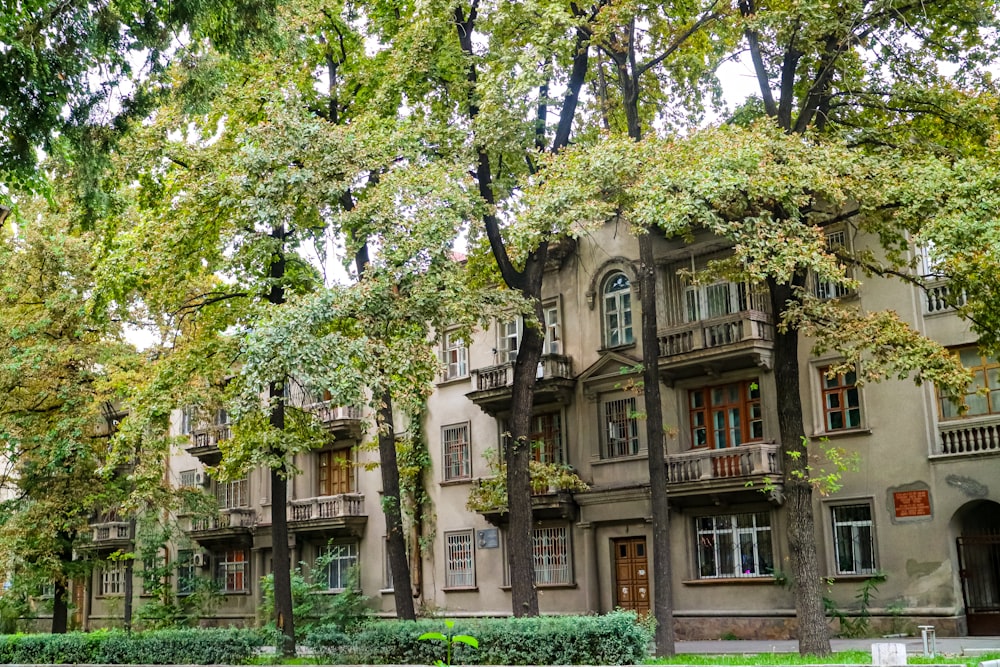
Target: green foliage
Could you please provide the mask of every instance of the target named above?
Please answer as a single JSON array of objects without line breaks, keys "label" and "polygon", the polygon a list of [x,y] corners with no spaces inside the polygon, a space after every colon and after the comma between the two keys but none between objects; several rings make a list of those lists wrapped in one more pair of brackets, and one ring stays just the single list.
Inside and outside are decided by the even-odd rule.
[{"label": "green foliage", "polygon": [[886,577],[884,573],[877,573],[861,583],[854,597],[856,602],[856,610],[849,613],[840,609],[830,597],[823,597],[824,608],[829,616],[838,620],[840,629],[840,636],[847,638],[859,638],[871,636],[871,621],[870,606],[873,599],[877,593],[879,584],[885,581]]},{"label": "green foliage", "polygon": [[478,640],[474,637],[467,635],[453,633],[454,621],[447,619],[444,621],[447,633],[435,632],[425,632],[418,637],[418,641],[440,641],[445,643],[446,651],[446,656],[444,660],[439,659],[435,661],[436,667],[451,667],[452,663],[452,655],[453,647],[457,644],[462,644],[477,649],[479,648]]},{"label": "green foliage", "polygon": [[[499,511],[505,512],[508,506],[508,500],[506,484],[507,475],[505,463],[500,461],[500,457],[496,452],[488,451],[483,454],[489,462],[489,475],[478,480],[476,484],[470,488],[466,506],[470,511],[481,512]],[[529,472],[533,493],[544,494],[552,491],[563,492],[584,492],[590,487],[578,476],[573,468],[567,464],[545,463],[533,459],[529,463]]]},{"label": "green foliage", "polygon": [[0,663],[41,664],[87,663],[92,664],[240,664],[249,660],[266,642],[259,631],[244,629],[186,629],[127,633],[120,631],[100,631],[89,633],[70,633],[63,635],[10,635],[0,638]]},{"label": "green foliage", "polygon": [[[328,554],[321,554],[312,566],[302,563],[291,574],[293,610],[297,640],[304,639],[319,628],[333,628],[342,633],[353,632],[371,615],[370,599],[360,592],[360,569],[356,566],[349,569],[345,590],[331,595],[322,579],[326,576],[326,569],[333,557]],[[275,619],[273,574],[267,574],[261,581],[263,600],[260,611],[263,618],[269,619],[267,629],[278,637]]]},{"label": "green foliage", "polygon": [[[478,650],[464,642],[454,643],[451,659],[455,664],[496,664],[519,665],[599,664],[606,665],[641,664],[647,656],[651,632],[633,612],[615,612],[601,616],[574,616],[515,618],[494,618],[455,621],[453,627],[448,627],[451,636],[460,635],[477,638]],[[440,657],[440,646],[418,639],[426,633],[440,635],[440,620],[424,619],[413,622],[381,621],[369,624],[353,637],[349,646],[345,648],[342,634],[330,633],[328,645],[312,646],[316,650],[336,655],[346,662],[362,664],[434,664]],[[322,641],[323,634],[315,633],[316,641]]]}]

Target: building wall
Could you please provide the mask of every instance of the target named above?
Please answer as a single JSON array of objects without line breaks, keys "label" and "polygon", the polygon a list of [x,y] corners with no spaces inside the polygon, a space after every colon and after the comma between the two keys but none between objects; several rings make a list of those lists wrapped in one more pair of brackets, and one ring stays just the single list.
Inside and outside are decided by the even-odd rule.
[{"label": "building wall", "polygon": [[[622,605],[647,605],[658,592],[652,565],[647,452],[643,423],[637,426],[638,445],[614,435],[608,424],[608,401],[632,401],[643,410],[634,367],[641,358],[639,296],[635,286],[637,245],[625,224],[611,223],[579,240],[574,250],[546,275],[542,301],[558,309],[560,353],[569,358],[569,373],[541,379],[535,414],[556,413],[566,461],[590,487],[585,493],[538,498],[538,527],[556,542],[536,549],[556,564],[546,576],[560,583],[538,585],[543,613],[600,613]],[[668,465],[700,457],[701,476],[671,485],[671,585],[679,638],[716,638],[724,636],[788,637],[794,634],[794,602],[787,578],[786,518],[778,478],[767,473],[767,454],[778,440],[774,381],[765,337],[746,345],[726,344],[661,357]],[[896,379],[860,386],[860,424],[827,432],[823,404],[823,369],[836,357],[811,355],[809,340],[801,344],[801,382],[806,432],[812,436],[813,466],[829,469],[820,452],[835,446],[860,457],[858,469],[845,472],[836,492],[815,494],[817,542],[829,596],[841,610],[856,608],[856,593],[870,574],[838,574],[834,520],[835,507],[869,507],[876,569],[886,575],[870,605],[877,621],[886,630],[905,630],[930,620],[944,634],[966,632],[956,541],[980,517],[1000,513],[990,481],[1000,469],[993,450],[959,455],[941,453],[941,417],[934,388]],[[493,471],[507,414],[503,392],[484,391],[482,371],[504,365],[503,342],[498,324],[475,333],[468,348],[466,373],[439,381],[427,402],[423,425],[434,464],[426,479],[434,516],[425,528],[417,603],[423,612],[454,616],[510,614],[510,596],[505,560],[505,519],[501,514],[472,512],[465,507],[470,489]],[[356,544],[362,589],[379,613],[393,615],[393,600],[386,587],[384,534],[379,472],[364,466],[378,461],[372,448],[356,448],[353,491],[364,496],[363,518],[294,526],[294,558],[312,562],[325,544]],[[260,600],[257,579],[269,570],[271,511],[267,475],[258,470],[249,476],[249,503],[255,518],[247,530],[192,537],[211,550],[244,543],[251,554],[245,593],[231,594],[206,623],[253,623]],[[709,462],[708,449],[693,450],[694,390],[737,386],[744,418],[749,417],[751,393],[759,393],[759,428],[748,424],[751,446],[729,449],[734,455],[759,450],[757,463],[724,457]],[[863,277],[862,289],[842,301],[867,311],[892,309],[906,322],[949,347],[975,343],[968,326],[945,308],[929,313],[923,293],[897,281]],[[696,267],[727,252],[716,240],[702,236],[692,245],[659,240],[659,323],[664,332],[683,332],[692,298],[701,299],[701,309],[718,308],[719,293],[691,295],[677,269]],[[604,280],[618,270],[631,279],[632,342],[610,347],[605,332]],[[724,527],[751,520],[758,526],[746,540],[770,541],[770,557],[740,554],[741,565],[699,562],[699,553],[741,533]],[[321,496],[317,453],[305,453],[295,460],[301,472],[289,486],[293,501]],[[467,433],[469,467],[448,468],[445,438]],[[178,447],[167,472],[172,483],[181,484],[180,471],[204,469],[185,447]],[[466,559],[468,551],[453,546],[471,541],[475,572],[449,579],[449,556]],[[734,285],[726,303],[741,312],[766,308],[751,293],[741,294]],[[115,614],[108,602],[95,599],[89,614],[93,626]],[[901,516],[895,501],[917,498],[915,516]],[[355,446],[364,439],[358,432],[326,447]],[[625,563],[620,556],[638,545],[644,554]],[[847,227],[850,244],[873,245]],[[721,534],[698,533],[706,525],[724,526]],[[564,545],[568,550],[569,572],[559,569]],[[743,472],[728,478],[718,471],[733,465]],[[751,317],[739,326],[757,326]],[[678,333],[679,346],[691,340]]]}]

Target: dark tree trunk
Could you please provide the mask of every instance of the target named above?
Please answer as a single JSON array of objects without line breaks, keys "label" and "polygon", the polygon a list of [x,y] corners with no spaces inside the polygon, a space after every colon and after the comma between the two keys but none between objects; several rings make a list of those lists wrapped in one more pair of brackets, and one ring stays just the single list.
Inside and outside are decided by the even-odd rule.
[{"label": "dark tree trunk", "polygon": [[656,620],[655,635],[655,651],[657,656],[672,656],[676,653],[672,606],[669,519],[669,510],[665,469],[664,434],[659,370],[656,303],[656,268],[651,234],[647,231],[639,235],[641,304],[642,308],[641,324],[644,404],[646,416],[646,428],[652,521],[653,572],[654,580],[653,613]]},{"label": "dark tree trunk", "polygon": [[[652,522],[653,573],[655,586],[653,601],[653,611],[656,622],[654,641],[657,656],[671,656],[675,655],[675,636],[673,622],[670,555],[669,510],[665,464],[664,429],[660,387],[659,344],[657,332],[656,289],[656,268],[651,230],[645,229],[638,236],[640,267],[641,336],[643,368],[643,386]],[[618,76],[623,95],[629,136],[639,142],[642,133],[638,105],[639,81],[622,61],[618,65]],[[633,57],[627,60],[634,66]]]},{"label": "dark tree trunk", "polygon": [[59,580],[54,583],[54,593],[51,632],[53,634],[62,634],[67,632],[68,628],[68,589],[64,581]]},{"label": "dark tree trunk", "polygon": [[383,491],[382,506],[385,517],[389,563],[393,578],[394,598],[397,618],[408,620],[416,620],[402,518],[398,464],[392,410],[392,397],[388,392],[382,395],[382,406],[379,412],[379,421],[378,444]]},{"label": "dark tree trunk", "polygon": [[[68,631],[68,586],[65,580],[59,579],[54,582],[54,591],[53,610],[51,632],[55,634],[62,634]],[[67,570],[65,566],[73,561],[72,541],[68,532],[60,532],[58,538],[62,543],[62,548],[60,554],[60,562],[64,564],[63,573]]]},{"label": "dark tree trunk", "polygon": [[[831,652],[828,626],[823,603],[816,545],[811,483],[809,477],[808,460],[799,379],[798,330],[790,329],[783,333],[777,329],[774,344],[774,374],[782,455],[783,478],[788,520],[788,542],[798,626],[799,649],[801,654],[827,655]],[[773,316],[778,320],[787,303],[795,298],[793,284],[781,283],[768,279]],[[803,273],[795,275],[794,286],[799,287],[806,281]]]},{"label": "dark tree trunk", "polygon": [[[287,515],[287,485],[288,467],[282,451],[275,451],[282,459],[280,465],[271,468],[270,474],[272,503],[271,515],[272,533],[272,568],[276,626],[283,637],[280,651],[283,656],[294,656],[296,651],[291,583],[291,564]],[[285,292],[284,288],[285,268],[284,246],[286,231],[283,225],[277,225],[272,232],[272,237],[278,241],[278,251],[271,261],[268,274],[272,281],[267,300],[272,305],[285,304]],[[279,382],[272,382],[269,387],[269,401],[270,405],[269,424],[277,430],[285,430],[285,412],[284,387],[286,379]]]},{"label": "dark tree trunk", "polygon": [[[532,458],[530,428],[537,369],[543,350],[544,338],[541,328],[527,318],[522,318],[523,332],[514,365],[511,411],[510,436],[505,451],[508,498],[509,526],[507,546],[513,616],[535,616],[539,614],[538,598],[534,580],[532,497],[529,465]],[[537,292],[531,295],[537,322],[544,322],[540,298]],[[540,293],[541,280],[537,280],[537,289]],[[535,268],[541,272],[544,261]]]},{"label": "dark tree trunk", "polygon": [[124,572],[123,601],[123,629],[127,632],[131,632],[132,626],[133,609],[134,587],[133,579],[134,573],[134,557],[129,557],[125,562]]}]

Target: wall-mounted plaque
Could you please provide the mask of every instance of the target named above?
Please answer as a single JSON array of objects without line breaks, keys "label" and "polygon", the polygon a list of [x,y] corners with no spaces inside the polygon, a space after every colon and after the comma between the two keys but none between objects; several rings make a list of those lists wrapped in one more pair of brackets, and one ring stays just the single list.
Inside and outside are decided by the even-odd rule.
[{"label": "wall-mounted plaque", "polygon": [[893,493],[893,500],[895,515],[896,518],[918,517],[931,516],[931,509],[929,491],[925,489],[916,489],[918,490],[897,491]]},{"label": "wall-mounted plaque", "polygon": [[498,529],[494,528],[477,530],[477,544],[479,549],[494,549],[499,547],[499,536]]}]

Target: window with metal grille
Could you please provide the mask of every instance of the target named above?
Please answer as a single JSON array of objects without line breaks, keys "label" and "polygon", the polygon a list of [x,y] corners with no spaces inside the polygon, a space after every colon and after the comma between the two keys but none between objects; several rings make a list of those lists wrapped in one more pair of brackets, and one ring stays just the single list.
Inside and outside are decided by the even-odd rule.
[{"label": "window with metal grille", "polygon": [[760,392],[757,379],[689,390],[689,419],[692,447],[707,447],[715,449],[734,447],[744,443],[758,441],[763,438],[763,417]]},{"label": "window with metal grille", "polygon": [[104,596],[121,595],[124,591],[125,567],[123,561],[117,561],[107,560],[102,563],[101,572],[101,583],[100,594]]},{"label": "window with metal grille", "polygon": [[350,584],[350,570],[358,565],[359,546],[357,542],[333,544],[326,547],[323,552],[324,558],[327,562],[326,567],[327,588],[334,591],[345,590]]},{"label": "window with metal grille", "polygon": [[442,443],[444,455],[444,480],[467,479],[471,477],[471,458],[469,438],[469,425],[466,423],[446,426],[442,427]]},{"label": "window with metal grille", "polygon": [[697,544],[698,578],[742,578],[770,576],[774,573],[770,518],[767,512],[720,515],[695,518]]},{"label": "window with metal grille", "polygon": [[238,593],[247,591],[248,573],[248,566],[247,551],[243,549],[232,549],[218,552],[214,554],[214,560],[216,564],[216,582],[221,593]]},{"label": "window with metal grille", "polygon": [[553,527],[541,527],[533,529],[533,545],[534,577],[536,585],[572,584],[572,578],[568,528],[563,525]]},{"label": "window with metal grille", "polygon": [[443,380],[450,380],[467,377],[469,373],[468,368],[468,349],[464,341],[454,332],[446,332],[443,337],[442,344],[442,359],[444,367]]},{"label": "window with metal grille", "polygon": [[353,451],[349,449],[319,452],[317,455],[319,496],[337,495],[351,493],[353,489],[354,468],[352,460],[353,456]]},{"label": "window with metal grille", "polygon": [[852,371],[845,374],[829,375],[829,367],[820,369],[822,386],[824,421],[824,427],[826,431],[853,429],[861,427],[859,390],[856,384],[856,373]]},{"label": "window with metal grille", "polygon": [[867,504],[832,506],[833,533],[836,562],[836,570],[838,574],[874,574],[877,570],[875,553],[871,507]]},{"label": "window with metal grille", "polygon": [[633,335],[630,282],[624,273],[618,272],[608,277],[605,282],[603,292],[605,345],[610,348],[633,343]]},{"label": "window with metal grille", "polygon": [[977,346],[968,346],[954,350],[964,367],[972,372],[973,378],[961,399],[967,409],[964,413],[960,411],[962,406],[954,404],[947,396],[939,395],[939,406],[942,419],[948,419],[1000,413],[1000,361],[995,357],[981,354]]},{"label": "window with metal grille", "polygon": [[446,569],[446,576],[445,587],[450,588],[467,588],[475,586],[475,570],[473,536],[473,530],[465,530],[445,533]]},{"label": "window with metal grille", "polygon": [[606,436],[604,458],[612,458],[636,455],[639,451],[638,421],[636,415],[636,399],[632,397],[604,402],[605,438]]},{"label": "window with metal grille", "polygon": [[180,479],[180,485],[183,487],[193,487],[198,486],[196,476],[198,470],[189,470],[181,471],[179,475]]},{"label": "window with metal grille", "polygon": [[220,509],[229,509],[241,507],[247,507],[250,505],[249,492],[249,484],[247,476],[239,479],[226,482],[217,482],[216,487],[216,495]]},{"label": "window with metal grille", "polygon": [[181,410],[181,434],[189,436],[196,426],[197,420],[197,410],[192,406],[187,406]]}]

